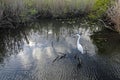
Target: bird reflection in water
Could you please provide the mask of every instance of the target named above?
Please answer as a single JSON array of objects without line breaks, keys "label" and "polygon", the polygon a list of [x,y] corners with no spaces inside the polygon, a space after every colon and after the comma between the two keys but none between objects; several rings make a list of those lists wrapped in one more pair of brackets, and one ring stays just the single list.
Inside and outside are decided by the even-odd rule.
[{"label": "bird reflection in water", "polygon": [[54,52],[57,53],[57,57],[51,62],[55,63],[54,62],[64,58],[66,57],[66,54],[65,53],[57,52],[56,51],[54,47],[53,41],[52,43],[52,47]]}]

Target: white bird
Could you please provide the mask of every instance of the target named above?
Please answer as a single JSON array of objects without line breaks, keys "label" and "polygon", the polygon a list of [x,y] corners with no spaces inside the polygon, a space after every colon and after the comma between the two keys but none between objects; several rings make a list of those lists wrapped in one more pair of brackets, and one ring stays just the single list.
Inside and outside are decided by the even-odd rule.
[{"label": "white bird", "polygon": [[80,34],[76,34],[78,37],[77,44],[77,48],[81,53],[82,55],[83,53],[83,48],[79,41],[81,37]]}]

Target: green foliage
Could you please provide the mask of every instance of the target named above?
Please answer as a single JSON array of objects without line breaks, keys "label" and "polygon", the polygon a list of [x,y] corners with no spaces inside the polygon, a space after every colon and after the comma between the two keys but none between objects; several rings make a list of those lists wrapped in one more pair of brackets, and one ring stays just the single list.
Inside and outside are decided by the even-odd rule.
[{"label": "green foliage", "polygon": [[91,12],[88,17],[91,19],[95,20],[103,16],[107,10],[111,2],[111,0],[96,0],[96,1],[93,7]]},{"label": "green foliage", "polygon": [[24,0],[24,4],[25,4],[27,8],[29,8],[33,7],[34,3],[34,0]]},{"label": "green foliage", "polygon": [[29,11],[31,15],[33,15],[39,12],[35,9],[30,9],[30,11]]},{"label": "green foliage", "polygon": [[34,6],[35,6],[34,1],[35,0],[25,0],[24,3],[26,5],[27,11],[30,15],[33,15],[37,13],[37,11]]}]

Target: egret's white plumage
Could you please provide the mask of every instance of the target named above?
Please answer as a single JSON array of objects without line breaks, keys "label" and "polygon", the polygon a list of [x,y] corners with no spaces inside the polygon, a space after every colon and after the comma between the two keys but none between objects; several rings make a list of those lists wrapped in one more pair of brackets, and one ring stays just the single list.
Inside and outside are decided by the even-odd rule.
[{"label": "egret's white plumage", "polygon": [[77,46],[78,50],[82,53],[80,54],[83,54],[83,48],[81,44],[79,43],[80,37],[79,33],[78,35],[77,33],[78,38],[77,42]]}]

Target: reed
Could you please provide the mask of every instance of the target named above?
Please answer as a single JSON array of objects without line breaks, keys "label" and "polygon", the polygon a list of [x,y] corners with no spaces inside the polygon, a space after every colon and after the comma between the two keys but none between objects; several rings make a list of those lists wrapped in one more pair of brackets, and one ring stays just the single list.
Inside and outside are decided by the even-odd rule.
[{"label": "reed", "polygon": [[92,9],[93,3],[95,0],[94,1],[92,0],[73,0],[75,1],[71,0],[2,0],[2,3],[6,4],[6,7],[9,7],[9,11],[10,9],[13,13],[18,14],[20,14],[24,12],[24,13],[28,12],[31,13],[29,12],[34,13],[39,12],[41,16],[53,15],[51,16],[55,17],[62,16],[67,16],[67,13],[70,13],[72,17],[72,15],[74,15],[79,14],[77,13],[81,14],[85,12],[86,12],[90,11],[91,7]]}]

